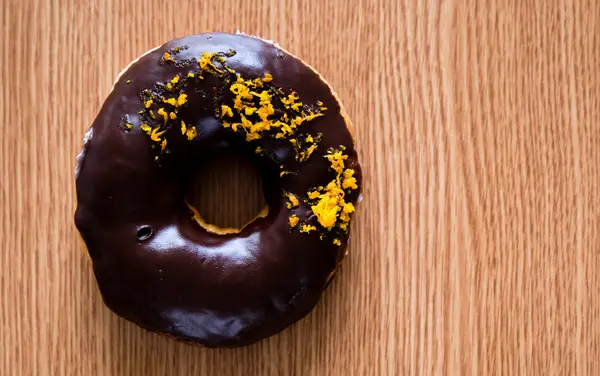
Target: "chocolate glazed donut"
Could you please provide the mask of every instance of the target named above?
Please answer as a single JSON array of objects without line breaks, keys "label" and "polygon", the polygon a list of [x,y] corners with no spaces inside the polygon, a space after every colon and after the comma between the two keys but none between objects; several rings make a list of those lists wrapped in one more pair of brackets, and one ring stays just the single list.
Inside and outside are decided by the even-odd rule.
[{"label": "chocolate glazed donut", "polygon": [[[84,147],[78,158],[76,183],[78,204],[75,216],[76,225],[85,241],[104,303],[117,314],[149,330],[173,336],[177,339],[213,347],[244,346],[276,333],[308,314],[318,301],[346,252],[349,235],[349,223],[360,195],[361,173],[347,117],[331,88],[312,68],[272,43],[250,36],[210,33],[174,40],[138,58],[118,79],[85,138]],[[218,228],[206,223],[187,201],[191,178],[198,164],[219,153],[242,152],[261,172],[267,210],[241,229]]]}]

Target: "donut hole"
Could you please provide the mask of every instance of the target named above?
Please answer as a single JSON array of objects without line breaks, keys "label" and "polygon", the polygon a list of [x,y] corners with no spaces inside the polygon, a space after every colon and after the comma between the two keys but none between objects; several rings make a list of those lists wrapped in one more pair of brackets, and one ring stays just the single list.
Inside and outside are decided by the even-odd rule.
[{"label": "donut hole", "polygon": [[214,157],[205,162],[201,163],[191,177],[191,187],[186,196],[187,202],[195,208],[201,218],[206,224],[217,227],[217,232],[232,232],[225,230],[240,229],[258,216],[265,212],[267,205],[263,193],[263,187],[261,175],[255,166],[244,156],[234,153]]},{"label": "donut hole", "polygon": [[139,242],[145,241],[146,240],[152,236],[153,232],[153,230],[151,226],[150,226],[144,225],[146,226],[141,226],[138,230],[136,235]]}]

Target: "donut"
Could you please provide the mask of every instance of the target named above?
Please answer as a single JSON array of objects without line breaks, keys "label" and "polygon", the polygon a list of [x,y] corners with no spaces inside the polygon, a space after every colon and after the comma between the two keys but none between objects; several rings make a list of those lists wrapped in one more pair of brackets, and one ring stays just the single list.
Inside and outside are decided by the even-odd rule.
[{"label": "donut", "polygon": [[[104,303],[111,311],[143,328],[186,342],[213,347],[232,347],[248,345],[279,332],[308,314],[314,308],[344,258],[349,240],[350,223],[361,195],[362,174],[348,117],[332,89],[316,71],[272,42],[241,34],[207,33],[175,39],[139,57],[121,73],[84,138],[83,149],[77,158],[75,223],[87,248]],[[206,222],[188,200],[196,165],[208,162],[217,154],[239,152],[260,171],[267,208],[243,228],[221,228]]]}]

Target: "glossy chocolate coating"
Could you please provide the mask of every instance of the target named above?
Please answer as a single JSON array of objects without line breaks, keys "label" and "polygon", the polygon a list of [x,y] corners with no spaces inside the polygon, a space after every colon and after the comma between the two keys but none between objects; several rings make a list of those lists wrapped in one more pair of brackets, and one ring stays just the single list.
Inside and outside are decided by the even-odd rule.
[{"label": "glossy chocolate coating", "polygon": [[[276,333],[308,314],[319,300],[346,249],[348,236],[343,236],[341,247],[319,239],[319,230],[308,234],[289,228],[288,217],[296,213],[302,222],[318,225],[309,206],[301,198],[299,207],[289,210],[282,191],[291,192],[303,199],[310,188],[325,184],[333,178],[329,162],[323,156],[330,147],[346,146],[346,167],[355,169],[358,186],[362,178],[352,137],[335,96],[319,75],[301,61],[272,44],[250,36],[210,33],[174,40],[143,56],[122,74],[94,122],[80,157],[76,182],[78,203],[75,222],[87,246],[99,287],[106,305],[117,314],[149,330],[170,335],[182,340],[217,347],[230,347],[246,345]],[[188,103],[181,109],[180,118],[196,126],[199,135],[189,142],[178,131],[167,135],[171,155],[158,162],[153,159],[156,153],[148,136],[140,130],[142,102],[140,93],[160,82],[167,82],[178,73],[199,72],[198,64],[166,64],[160,60],[166,51],[187,45],[177,56],[178,61],[196,61],[203,52],[237,51],[235,55],[227,59],[227,66],[246,77],[261,77],[268,71],[273,77],[273,84],[285,90],[295,90],[306,104],[320,100],[328,109],[325,115],[303,125],[299,132],[323,135],[320,146],[305,164],[296,163],[289,141],[266,138],[248,143],[241,135],[223,127],[214,113],[214,100],[224,100],[227,95],[222,78],[211,76],[192,82],[186,88]],[[250,223],[238,233],[222,235],[208,232],[194,220],[184,200],[195,164],[220,152],[233,150],[246,154],[261,171],[269,214]],[[148,225],[153,233],[146,239],[138,240],[138,231]],[[356,204],[361,191],[355,189],[345,200]],[[280,165],[298,172],[279,177]],[[130,131],[119,125],[125,117],[134,126]],[[253,152],[259,144],[266,151],[263,157]]]}]

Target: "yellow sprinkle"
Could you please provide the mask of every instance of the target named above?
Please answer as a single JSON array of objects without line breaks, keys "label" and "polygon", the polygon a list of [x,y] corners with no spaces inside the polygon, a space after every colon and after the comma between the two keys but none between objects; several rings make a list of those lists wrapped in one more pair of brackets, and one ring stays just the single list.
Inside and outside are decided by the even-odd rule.
[{"label": "yellow sprinkle", "polygon": [[255,150],[256,155],[257,154],[261,154],[263,151],[262,147],[258,146],[257,146]]},{"label": "yellow sprinkle", "polygon": [[248,80],[245,82],[250,86],[254,87],[255,88],[262,88],[263,86],[263,82],[260,78],[256,78],[252,81]]},{"label": "yellow sprinkle", "polygon": [[306,142],[311,143],[315,142],[314,141],[313,137],[311,137],[313,136],[309,134],[306,138]]},{"label": "yellow sprinkle", "polygon": [[346,189],[350,188],[351,189],[357,189],[358,187],[356,183],[356,179],[353,175],[355,171],[352,169],[346,169],[343,173],[343,175],[342,188]]},{"label": "yellow sprinkle", "polygon": [[329,229],[335,224],[340,207],[338,205],[338,198],[334,195],[330,195],[328,191],[328,193],[322,196],[319,201],[316,205],[311,206],[311,209],[317,217],[319,223],[325,228]]},{"label": "yellow sprinkle", "polygon": [[163,102],[169,104],[173,106],[176,106],[177,102],[175,98],[170,98],[166,99],[163,99]]},{"label": "yellow sprinkle", "polygon": [[145,108],[149,108],[153,102],[153,100],[152,99],[148,99],[148,100],[144,102],[144,104]]},{"label": "yellow sprinkle", "polygon": [[150,135],[151,140],[158,142],[162,139],[159,137],[167,131],[165,130],[158,132],[159,128],[158,127],[153,129]]},{"label": "yellow sprinkle", "polygon": [[174,60],[171,56],[169,52],[165,52],[163,56],[164,61],[167,62],[174,62]]},{"label": "yellow sprinkle", "polygon": [[299,205],[299,201],[297,197],[294,194],[290,193],[285,193],[285,195],[288,199],[290,201],[286,203],[287,208],[289,209],[297,207]]},{"label": "yellow sprinkle", "polygon": [[181,106],[187,102],[187,94],[182,94],[184,93],[180,94],[177,100],[177,105],[180,106]]},{"label": "yellow sprinkle", "polygon": [[307,157],[311,155],[314,151],[315,149],[316,151],[317,145],[315,144],[311,145],[307,150]]},{"label": "yellow sprinkle", "polygon": [[182,135],[185,135],[187,131],[187,129],[186,125],[182,119],[181,121],[181,131]]},{"label": "yellow sprinkle", "polygon": [[227,116],[229,117],[233,117],[233,113],[231,108],[230,107],[226,105],[222,105],[221,108],[221,117]]},{"label": "yellow sprinkle", "polygon": [[158,108],[160,109],[156,112],[160,115],[163,116],[165,123],[168,119],[168,115],[164,109],[165,108]]},{"label": "yellow sprinkle", "polygon": [[198,61],[199,63],[200,68],[206,71],[208,71],[211,69],[220,74],[224,73],[223,71],[219,69],[212,63],[212,59],[214,58],[216,54],[214,53],[203,52],[202,55]]},{"label": "yellow sprinkle", "polygon": [[286,98],[281,98],[281,101],[284,105],[289,106],[295,102],[299,98],[295,92],[293,92]]},{"label": "yellow sprinkle", "polygon": [[316,230],[316,227],[312,225],[303,224],[301,227],[300,232],[305,233],[310,233],[312,231]]},{"label": "yellow sprinkle", "polygon": [[290,228],[293,228],[298,224],[299,220],[298,216],[294,214],[295,215],[290,216],[288,220]]},{"label": "yellow sprinkle", "polygon": [[243,109],[244,105],[242,100],[238,95],[234,100],[234,108],[238,110],[239,111]]},{"label": "yellow sprinkle", "polygon": [[197,135],[197,132],[195,127],[193,125],[192,127],[188,129],[186,133],[188,140],[189,141],[193,140]]},{"label": "yellow sprinkle", "polygon": [[142,124],[140,127],[140,129],[149,135],[151,134],[152,130],[152,128],[147,124]]},{"label": "yellow sprinkle", "polygon": [[331,168],[337,172],[339,174],[341,174],[344,167],[344,162],[342,162],[348,158],[347,154],[343,156],[342,151],[335,151],[329,153],[325,156],[329,161],[331,164]]},{"label": "yellow sprinkle", "polygon": [[319,100],[319,101],[316,102],[317,105],[321,111],[326,111],[327,109],[328,108],[324,106],[323,102]]},{"label": "yellow sprinkle", "polygon": [[127,127],[125,128],[129,130],[133,128],[133,125],[130,123],[125,123],[124,126]]},{"label": "yellow sprinkle", "polygon": [[171,120],[175,120],[177,117],[177,116],[174,112],[170,112],[169,116]]},{"label": "yellow sprinkle", "polygon": [[166,139],[162,141],[161,144],[161,151],[164,151],[166,149],[167,141]]},{"label": "yellow sprinkle", "polygon": [[198,60],[200,68],[205,69],[208,67],[211,62],[211,60],[214,56],[214,53],[202,52],[202,56]]},{"label": "yellow sprinkle", "polygon": [[341,246],[342,243],[341,242],[339,239],[334,239],[333,242],[334,245]]},{"label": "yellow sprinkle", "polygon": [[192,78],[194,77],[194,73],[190,72],[187,74],[187,77]]},{"label": "yellow sprinkle", "polygon": [[263,76],[263,81],[266,82],[271,82],[273,79],[272,75],[269,73],[265,73],[264,78]]},{"label": "yellow sprinkle", "polygon": [[166,88],[167,91],[172,91],[174,87],[180,80],[180,76],[179,74],[177,75],[171,79],[169,83],[167,83]]},{"label": "yellow sprinkle", "polygon": [[315,199],[319,197],[320,195],[321,194],[317,191],[313,191],[308,194],[308,198],[311,199]]}]

